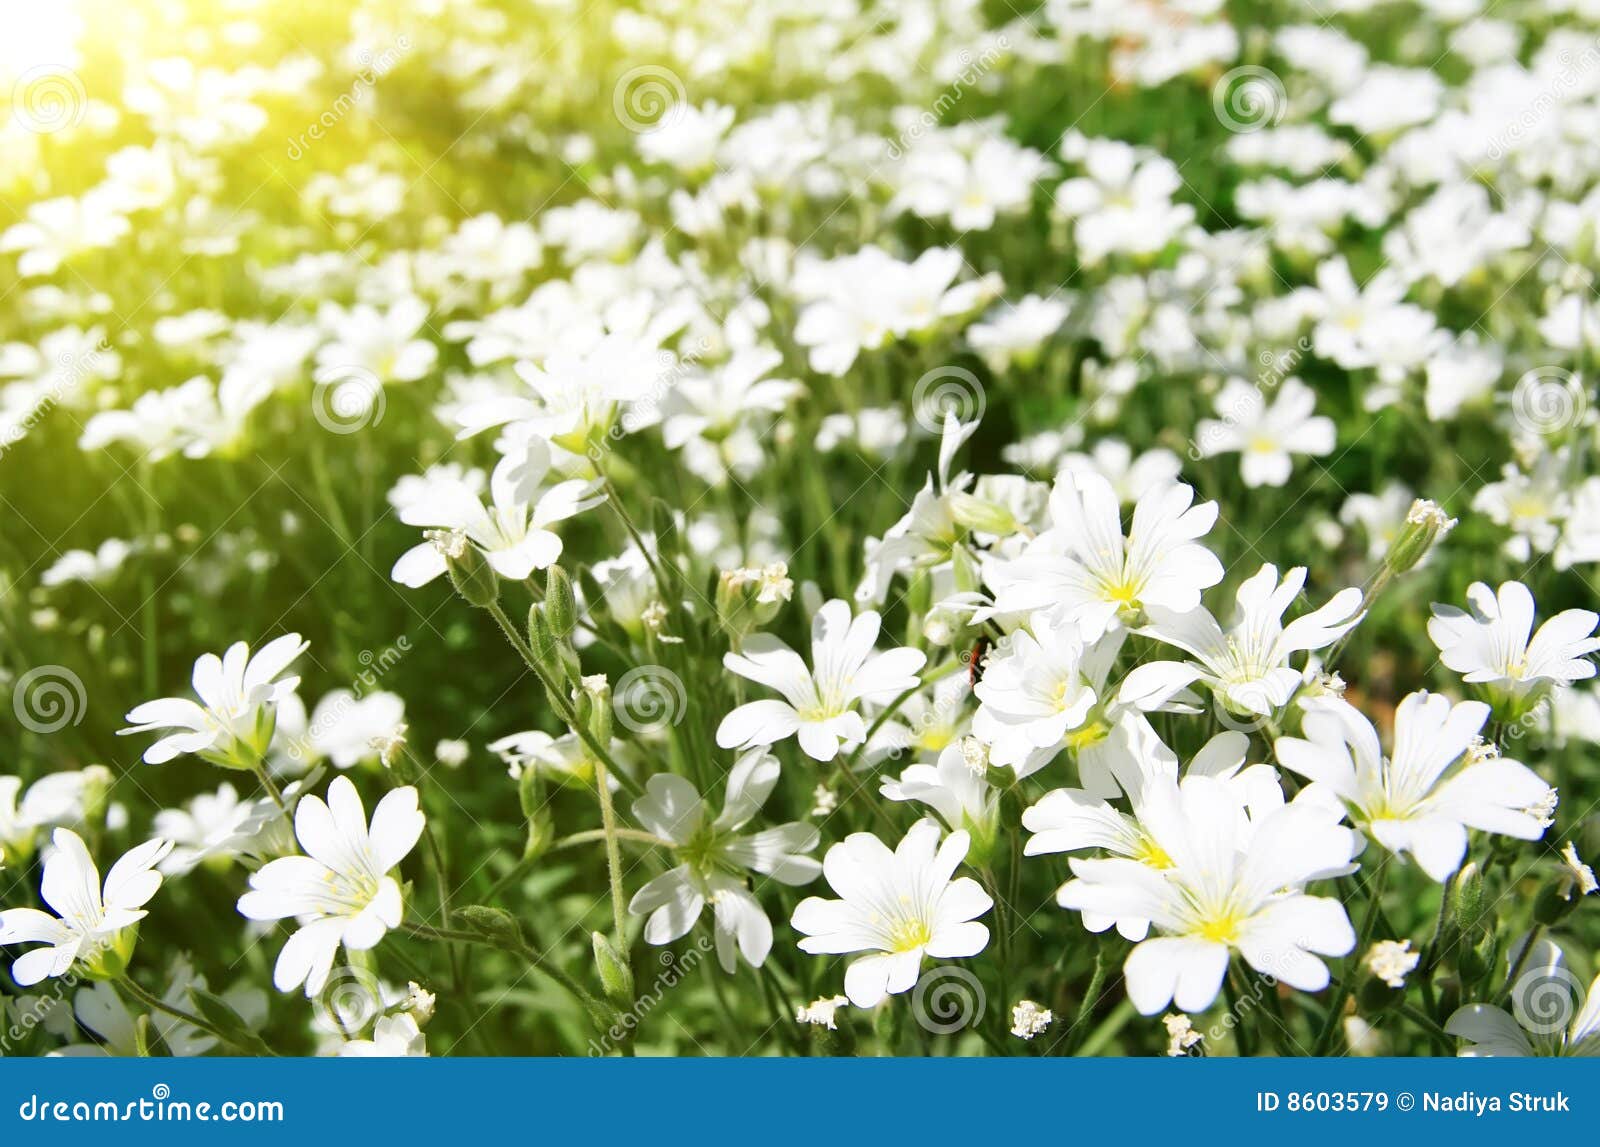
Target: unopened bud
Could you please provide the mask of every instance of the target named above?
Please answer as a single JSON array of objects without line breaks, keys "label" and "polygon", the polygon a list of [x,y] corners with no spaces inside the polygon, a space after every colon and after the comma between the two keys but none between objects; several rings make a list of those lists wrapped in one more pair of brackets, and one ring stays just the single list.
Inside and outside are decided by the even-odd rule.
[{"label": "unopened bud", "polygon": [[456,531],[434,531],[429,537],[445,557],[447,569],[453,586],[461,596],[473,606],[485,609],[499,601],[498,577],[481,553]]},{"label": "unopened bud", "polygon": [[1548,927],[1556,925],[1575,909],[1579,901],[1566,894],[1560,883],[1544,886],[1536,896],[1533,909],[1533,916],[1535,921]]},{"label": "unopened bud", "polygon": [[1458,871],[1452,893],[1452,922],[1458,931],[1465,932],[1477,926],[1482,914],[1484,891],[1484,881],[1476,862],[1469,862]]},{"label": "unopened bud", "polygon": [[524,943],[520,927],[515,917],[503,909],[482,905],[468,905],[455,910],[454,917],[457,924],[499,946],[515,950]]},{"label": "unopened bud", "polygon": [[632,1005],[634,997],[634,979],[626,959],[603,933],[597,931],[592,933],[591,937],[597,972],[606,996],[618,1008],[627,1008]]},{"label": "unopened bud", "polygon": [[552,565],[547,572],[547,585],[545,599],[547,617],[551,629],[556,639],[563,640],[569,637],[575,628],[577,614],[574,593],[570,578],[559,565]]},{"label": "unopened bud", "polygon": [[952,515],[959,524],[969,529],[1004,537],[1016,532],[1018,524],[1014,515],[1007,506],[961,491],[955,491],[947,495]]},{"label": "unopened bud", "polygon": [[1426,499],[1417,499],[1413,503],[1402,526],[1384,559],[1385,564],[1393,574],[1403,573],[1415,567],[1426,556],[1430,549],[1456,525],[1456,520],[1447,516],[1438,504]]},{"label": "unopened bud", "polygon": [[556,653],[557,647],[557,640],[544,603],[535,602],[530,608],[527,627],[529,644],[534,660],[542,665],[549,663]]}]

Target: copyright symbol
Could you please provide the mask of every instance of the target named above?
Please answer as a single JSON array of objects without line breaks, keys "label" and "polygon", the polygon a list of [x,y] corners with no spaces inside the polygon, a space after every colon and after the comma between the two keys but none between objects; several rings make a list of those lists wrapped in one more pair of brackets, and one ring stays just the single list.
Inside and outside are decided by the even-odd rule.
[{"label": "copyright symbol", "polygon": [[1396,1098],[1396,1103],[1399,1110],[1404,1111],[1412,1110],[1415,1104],[1414,1096],[1408,1092],[1400,1092]]}]

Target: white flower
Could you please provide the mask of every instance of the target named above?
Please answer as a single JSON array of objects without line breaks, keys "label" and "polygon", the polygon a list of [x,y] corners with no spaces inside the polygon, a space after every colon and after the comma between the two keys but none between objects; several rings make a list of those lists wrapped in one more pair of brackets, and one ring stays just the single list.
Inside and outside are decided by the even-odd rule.
[{"label": "white flower", "polygon": [[759,347],[736,351],[726,363],[681,377],[663,404],[662,439],[668,448],[683,451],[685,464],[697,475],[711,484],[721,483],[729,472],[746,481],[758,471],[766,456],[752,415],[781,413],[804,388],[794,380],[765,377],[782,364],[782,355],[771,348]]},{"label": "white flower", "polygon": [[1015,360],[1027,364],[1037,358],[1038,351],[1062,326],[1069,314],[1069,305],[1065,301],[1028,294],[1015,303],[1004,303],[988,314],[984,320],[971,325],[965,333],[968,341],[995,371],[1004,370]]},{"label": "white flower", "polygon": [[1115,919],[1130,916],[1149,920],[1159,935],[1140,942],[1123,966],[1130,999],[1138,1011],[1149,1016],[1174,1003],[1185,1012],[1203,1011],[1215,999],[1234,951],[1258,971],[1306,992],[1325,988],[1330,976],[1321,957],[1349,953],[1357,940],[1341,902],[1304,893],[1307,881],[1346,869],[1360,839],[1332,818],[1328,806],[1303,799],[1271,809],[1253,823],[1246,819],[1242,790],[1223,779],[1191,775],[1180,784],[1170,816],[1147,820],[1144,826],[1172,864],[1161,870],[1132,859],[1072,859],[1073,880],[1058,892],[1062,906]]},{"label": "white flower", "polygon": [[1075,221],[1074,237],[1081,262],[1089,266],[1100,262],[1110,253],[1149,255],[1161,251],[1194,220],[1193,207],[1172,203],[1172,196],[1182,183],[1178,170],[1168,159],[1115,140],[1068,140],[1065,149],[1068,158],[1082,160],[1086,175],[1066,180],[1056,189],[1055,204],[1062,214]]},{"label": "white flower", "polygon": [[[1445,1024],[1445,1032],[1469,1041],[1457,1054],[1463,1057],[1595,1056],[1600,1053],[1600,975],[1591,983],[1579,1002],[1569,996],[1579,985],[1567,967],[1563,950],[1551,941],[1540,940],[1522,964],[1523,970],[1512,990],[1514,1016],[1497,1006],[1479,1003],[1460,1007]],[[1550,1024],[1551,991],[1565,994],[1557,1001],[1559,1019],[1572,1018],[1563,1026]],[[1528,939],[1524,939],[1508,956],[1514,965]]]},{"label": "white flower", "polygon": [[1570,452],[1564,448],[1542,452],[1528,473],[1524,473],[1515,462],[1507,462],[1502,468],[1501,480],[1483,485],[1473,497],[1472,508],[1486,515],[1494,522],[1509,529],[1513,535],[1505,542],[1504,551],[1517,562],[1527,563],[1533,553],[1549,553],[1561,539],[1561,522],[1571,510],[1572,492],[1568,474],[1570,467]]},{"label": "white flower", "polygon": [[1369,949],[1364,961],[1371,974],[1392,988],[1399,989],[1405,987],[1405,978],[1419,963],[1422,954],[1411,950],[1409,941],[1382,940],[1376,943]]},{"label": "white flower", "polygon": [[122,215],[110,194],[92,192],[80,198],[63,197],[36,202],[28,208],[25,220],[14,224],[0,235],[0,252],[21,252],[17,260],[17,273],[25,279],[54,274],[63,263],[84,252],[112,246],[131,230],[130,222]]},{"label": "white flower", "polygon": [[[487,507],[469,484],[442,477],[400,511],[399,517],[405,524],[464,534],[465,541],[478,549],[496,573],[509,580],[520,582],[536,570],[545,569],[559,559],[564,543],[550,527],[604,501],[596,482],[573,479],[542,487],[551,465],[550,447],[536,437],[528,438],[520,456],[509,456],[496,465],[491,480],[491,500]],[[447,551],[454,542],[440,543],[430,540],[413,547],[397,560],[390,575],[395,581],[413,588],[427,584],[447,572]]]},{"label": "white flower", "polygon": [[300,800],[295,813],[295,834],[306,855],[273,860],[250,877],[250,890],[239,899],[238,911],[250,920],[296,919],[300,925],[283,947],[275,966],[274,985],[285,993],[304,983],[307,997],[315,996],[325,984],[339,945],[352,952],[373,949],[389,929],[399,926],[403,913],[401,887],[392,872],[418,842],[425,824],[414,787],[397,788],[385,795],[374,810],[369,827],[361,799],[348,777],[339,776],[329,785],[327,802],[309,794]]},{"label": "white flower", "polygon": [[1288,769],[1325,786],[1350,807],[1353,818],[1392,853],[1410,852],[1429,877],[1441,882],[1458,869],[1466,852],[1468,827],[1532,841],[1541,838],[1547,825],[1542,809],[1555,795],[1547,784],[1520,762],[1500,757],[1483,758],[1472,751],[1490,710],[1481,702],[1465,701],[1453,705],[1446,698],[1424,692],[1409,694],[1396,708],[1393,752],[1385,757],[1374,725],[1348,703],[1331,697],[1308,702],[1304,722],[1305,739],[1280,737],[1275,746],[1278,759]]},{"label": "white flower", "polygon": [[1551,685],[1562,686],[1595,676],[1596,666],[1587,656],[1600,648],[1600,639],[1592,636],[1600,616],[1590,610],[1570,609],[1553,616],[1534,632],[1535,602],[1528,588],[1519,581],[1506,581],[1495,592],[1483,582],[1474,582],[1466,592],[1470,612],[1435,603],[1427,631],[1440,651],[1440,660],[1470,683],[1491,685],[1520,698]]},{"label": "white flower", "polygon": [[193,753],[212,763],[231,768],[257,768],[272,739],[276,705],[296,689],[299,677],[279,677],[309,645],[296,632],[273,639],[252,656],[247,642],[235,642],[221,658],[207,652],[196,660],[191,681],[200,703],[182,698],[164,698],[139,705],[125,715],[131,726],[117,731],[123,735],[166,729],[171,730],[144,751],[143,761],[157,765],[183,753]]},{"label": "white flower", "polygon": [[1060,749],[1067,746],[1069,734],[1085,725],[1098,698],[1085,672],[1086,651],[1075,622],[1042,612],[1031,615],[1030,629],[1019,629],[1008,636],[985,658],[982,676],[974,690],[980,704],[972,722],[973,735],[990,747],[992,763],[1013,768],[1021,778],[1048,764]]},{"label": "white flower", "polygon": [[218,387],[202,375],[165,390],[149,390],[137,396],[129,410],[102,410],[92,416],[84,426],[78,445],[85,450],[103,449],[114,443],[124,442],[154,462],[180,452],[188,458],[235,454],[245,440],[247,416],[271,394],[266,383],[254,377],[231,372]]},{"label": "white flower", "polygon": [[814,260],[796,267],[794,290],[805,301],[794,330],[794,339],[808,350],[811,369],[823,374],[843,376],[862,351],[879,349],[891,341],[931,328],[946,318],[970,313],[994,295],[994,285],[985,279],[954,286],[964,261],[959,250],[930,247],[908,265],[879,248],[872,246],[827,262]]},{"label": "white flower", "polygon": [[828,454],[849,443],[867,457],[887,457],[905,440],[908,430],[904,412],[898,407],[866,408],[854,413],[835,413],[826,415],[819,424],[815,442],[816,451]]},{"label": "white flower", "polygon": [[1557,570],[1566,570],[1577,564],[1600,563],[1600,476],[1590,476],[1577,485],[1571,496],[1569,511],[1552,556],[1553,564]]},{"label": "white flower", "polygon": [[1352,128],[1359,136],[1383,135],[1405,127],[1425,123],[1434,117],[1445,86],[1433,71],[1426,68],[1405,68],[1379,63],[1367,68],[1357,83],[1335,100],[1328,112],[1330,122]]},{"label": "white flower", "polygon": [[[355,373],[369,375],[379,384],[414,381],[429,373],[438,358],[438,349],[433,343],[418,336],[427,321],[428,306],[418,298],[402,298],[384,313],[364,304],[346,310],[327,304],[318,319],[330,332],[331,341],[317,352],[318,377],[341,379]],[[365,396],[370,400],[376,399],[376,393]]]},{"label": "white flower", "polygon": [[77,549],[65,551],[41,576],[40,582],[45,588],[78,581],[94,584],[109,582],[129,556],[136,552],[136,544],[113,538],[105,541],[94,551]]},{"label": "white flower", "polygon": [[1195,440],[1202,457],[1212,457],[1227,453],[1241,453],[1241,471],[1246,487],[1284,486],[1292,471],[1292,455],[1327,455],[1333,451],[1336,440],[1336,425],[1327,417],[1313,415],[1316,394],[1296,377],[1285,378],[1270,406],[1259,387],[1239,379],[1231,379],[1218,394],[1214,403],[1220,419],[1202,419],[1196,429]]},{"label": "white flower", "polygon": [[39,943],[46,945],[19,956],[12,965],[12,979],[26,988],[45,978],[64,976],[80,961],[85,975],[95,979],[114,979],[125,971],[136,935],[130,928],[147,914],[143,908],[163,882],[156,866],[173,846],[160,838],[134,847],[112,866],[102,888],[99,872],[82,839],[69,829],[57,828],[51,837],[54,849],[44,863],[39,895],[59,916],[28,907],[0,911],[0,945]]},{"label": "white flower", "polygon": [[889,994],[903,993],[915,985],[923,957],[950,959],[977,955],[988,945],[989,929],[975,919],[991,909],[992,899],[973,878],[951,878],[970,847],[967,833],[958,831],[939,842],[940,830],[932,821],[922,821],[912,827],[894,852],[873,834],[856,832],[828,850],[822,869],[838,900],[809,897],[796,907],[791,924],[804,935],[799,949],[814,954],[873,953],[851,962],[845,973],[845,993],[854,1007],[872,1007]]},{"label": "white flower", "polygon": [[678,358],[662,344],[682,328],[689,315],[682,306],[660,307],[652,295],[643,292],[614,301],[602,314],[573,315],[571,327],[552,334],[551,344],[538,359],[518,360],[514,369],[525,386],[520,393],[473,402],[457,413],[463,437],[509,423],[574,453],[582,453],[620,423],[628,433],[659,418],[658,401],[670,390]]},{"label": "white flower", "polygon": [[337,768],[344,769],[378,756],[373,741],[394,737],[397,730],[404,730],[405,701],[396,694],[380,691],[359,695],[347,689],[335,689],[324,695],[318,702],[311,715],[307,731],[309,746],[314,758],[325,758]]},{"label": "white flower", "polygon": [[0,866],[18,863],[31,852],[37,827],[25,814],[19,805],[23,781],[17,776],[0,776]]},{"label": "white flower", "polygon": [[1235,616],[1226,631],[1204,607],[1183,613],[1158,607],[1151,608],[1149,624],[1138,631],[1189,652],[1195,662],[1151,661],[1132,670],[1122,686],[1122,700],[1146,710],[1167,702],[1175,690],[1202,681],[1230,711],[1268,716],[1289,701],[1306,674],[1288,664],[1293,653],[1322,649],[1335,641],[1361,620],[1361,591],[1352,587],[1339,591],[1325,605],[1284,625],[1283,614],[1301,593],[1307,573],[1302,566],[1287,571],[1280,584],[1277,567],[1267,564],[1237,588]]},{"label": "white flower", "polygon": [[[1133,815],[1114,807],[1085,780],[1082,787],[1053,790],[1023,812],[1022,826],[1032,834],[1023,851],[1030,856],[1095,849],[1163,871],[1174,864],[1155,832],[1170,821],[1179,806],[1179,760],[1146,723],[1141,726],[1128,721],[1117,731],[1124,735],[1107,739],[1104,766],[1112,780],[1112,794],[1126,793]],[[1263,812],[1284,803],[1276,772],[1267,766],[1244,767],[1249,741],[1244,734],[1231,731],[1218,734],[1197,752],[1188,765],[1187,775],[1218,778],[1235,786],[1241,801],[1254,812]],[[1148,935],[1149,919],[1126,912],[1113,917],[1087,909],[1080,914],[1086,930],[1099,933],[1113,926],[1126,938],[1138,943]]]},{"label": "white flower", "polygon": [[820,862],[804,854],[816,848],[820,837],[816,828],[796,821],[747,835],[739,832],[761,808],[779,779],[779,762],[759,747],[741,755],[729,775],[723,811],[712,820],[699,793],[688,779],[668,773],[650,777],[644,795],[632,804],[634,817],[653,834],[672,844],[681,864],[641,886],[629,905],[630,913],[647,916],[644,935],[649,944],[668,944],[686,934],[709,902],[713,910],[718,958],[725,972],[734,973],[740,955],[755,968],[763,965],[772,945],[772,925],[742,874],[747,871],[759,872],[789,886],[810,883],[822,870]]},{"label": "white flower", "polygon": [[1162,448],[1149,449],[1135,457],[1131,448],[1127,443],[1115,438],[1105,438],[1096,442],[1091,453],[1071,452],[1061,458],[1059,469],[1068,473],[1097,473],[1110,482],[1121,503],[1127,505],[1137,504],[1147,493],[1179,480],[1181,461],[1172,451]]},{"label": "white flower", "polygon": [[638,135],[637,146],[641,155],[650,162],[667,164],[681,171],[694,172],[711,166],[723,137],[733,123],[736,113],[734,108],[711,101],[699,107],[685,102],[677,103],[655,124]]},{"label": "white flower", "polygon": [[993,840],[1000,793],[989,785],[984,775],[970,766],[962,743],[950,743],[940,752],[936,764],[914,764],[903,771],[898,780],[882,779],[880,794],[888,800],[918,802],[936,812],[948,828],[966,830],[981,844]]},{"label": "white flower", "polygon": [[203,793],[190,800],[184,808],[159,810],[154,819],[154,827],[158,835],[173,842],[174,848],[159,866],[166,875],[180,875],[211,859],[225,860],[248,851],[266,826],[278,813],[277,805],[268,798],[241,801],[232,785],[224,782],[214,793]]},{"label": "white flower", "polygon": [[1056,478],[1049,501],[1051,525],[1015,559],[988,563],[983,575],[995,594],[995,612],[1008,613],[1050,609],[1078,626],[1085,641],[1091,641],[1152,605],[1182,612],[1197,607],[1202,590],[1220,582],[1224,569],[1214,555],[1199,541],[1216,521],[1216,503],[1193,505],[1194,489],[1184,484],[1164,484],[1147,491],[1136,504],[1127,538],[1123,536],[1118,496],[1109,481],[1099,474],[1067,471]]},{"label": "white flower", "polygon": [[819,608],[812,623],[812,668],[786,644],[764,633],[746,638],[741,653],[726,653],[723,664],[732,672],[782,693],[785,700],[760,700],[741,705],[724,718],[717,731],[717,744],[726,749],[772,744],[797,733],[801,747],[814,760],[831,761],[842,746],[853,747],[865,741],[866,726],[856,707],[859,702],[886,702],[919,684],[917,676],[927,659],[920,650],[905,648],[873,652],[881,621],[877,612],[867,611],[852,619],[849,604],[836,598]]},{"label": "white flower", "polygon": [[1024,1040],[1031,1040],[1048,1028],[1054,1019],[1052,1011],[1028,999],[1023,999],[1012,1008],[1012,1019],[1011,1034]]},{"label": "white flower", "polygon": [[396,1015],[379,1017],[375,1023],[372,1039],[347,1040],[338,1051],[339,1057],[426,1057],[425,1038],[415,1017],[407,1011]]},{"label": "white flower", "polygon": [[914,146],[893,178],[899,189],[889,210],[908,209],[924,219],[947,219],[953,229],[962,232],[987,230],[992,227],[998,214],[1022,211],[1031,201],[1033,184],[1049,169],[1044,158],[1030,148],[1022,147],[978,124],[965,131],[962,126],[942,133]]}]

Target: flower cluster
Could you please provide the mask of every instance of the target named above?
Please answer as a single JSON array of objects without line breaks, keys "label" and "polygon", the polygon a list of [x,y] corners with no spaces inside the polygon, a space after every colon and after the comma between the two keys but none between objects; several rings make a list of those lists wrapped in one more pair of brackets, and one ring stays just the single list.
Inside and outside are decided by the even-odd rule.
[{"label": "flower cluster", "polygon": [[[1024,11],[952,0],[796,5],[770,0],[507,5],[487,0],[340,0],[320,8],[166,0],[95,10],[63,0],[8,21],[0,65],[0,274],[0,467],[0,682],[18,722],[0,729],[0,1004],[41,1014],[18,1050],[42,1054],[1314,1054],[1587,1054],[1595,1051],[1599,741],[1600,422],[1592,405],[1600,250],[1600,18],[1590,5],[1344,4],[1313,19],[1269,6],[1047,0]],[[1551,982],[1573,989],[1559,1017],[1531,1006]]]}]

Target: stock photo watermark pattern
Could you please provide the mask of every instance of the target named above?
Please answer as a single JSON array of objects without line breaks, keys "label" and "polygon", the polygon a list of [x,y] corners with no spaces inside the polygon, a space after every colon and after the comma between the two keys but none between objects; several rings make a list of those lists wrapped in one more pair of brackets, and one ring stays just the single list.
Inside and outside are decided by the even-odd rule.
[{"label": "stock photo watermark pattern", "polygon": [[[1087,1093],[1086,1124],[1172,1114],[1256,1138],[1525,1129],[1593,1116],[1583,1062],[1600,1058],[1600,412],[1594,392],[1600,343],[1600,15],[1568,0],[1513,5],[1233,3],[647,0],[522,4],[491,0],[55,0],[0,19],[0,1037],[7,1127],[158,1136],[472,1133],[704,1138],[683,1096],[718,1096],[717,1128],[762,1128],[799,1093],[862,1136],[993,1136],[996,1106],[955,1096]],[[816,1137],[816,1119],[784,1118],[772,1134]],[[886,1105],[891,1088],[944,1102]]]}]

